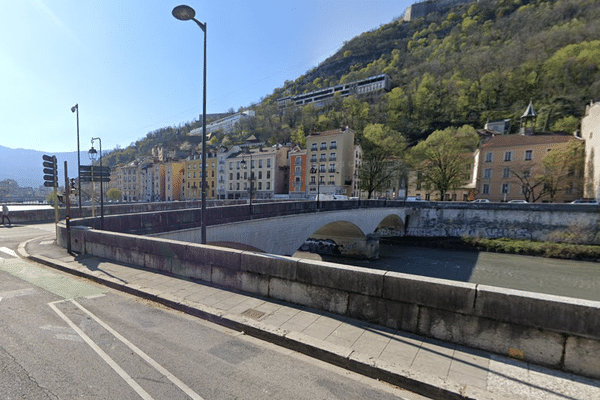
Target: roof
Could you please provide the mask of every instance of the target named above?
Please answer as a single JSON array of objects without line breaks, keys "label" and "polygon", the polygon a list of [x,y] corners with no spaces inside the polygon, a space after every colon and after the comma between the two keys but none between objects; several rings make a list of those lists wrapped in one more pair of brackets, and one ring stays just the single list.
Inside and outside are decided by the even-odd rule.
[{"label": "roof", "polygon": [[337,135],[345,133],[352,130],[346,127],[347,128],[342,128],[328,131],[320,132],[315,132],[309,135],[308,137],[321,137],[326,136]]},{"label": "roof", "polygon": [[522,119],[524,118],[528,118],[537,117],[537,115],[534,110],[533,105],[531,100],[525,112],[521,117]]},{"label": "roof", "polygon": [[561,135],[555,134],[553,135],[533,135],[529,136],[519,135],[504,135],[491,137],[486,143],[481,146],[482,148],[499,147],[521,146],[528,145],[550,144],[565,143],[574,140],[580,140],[572,135]]}]

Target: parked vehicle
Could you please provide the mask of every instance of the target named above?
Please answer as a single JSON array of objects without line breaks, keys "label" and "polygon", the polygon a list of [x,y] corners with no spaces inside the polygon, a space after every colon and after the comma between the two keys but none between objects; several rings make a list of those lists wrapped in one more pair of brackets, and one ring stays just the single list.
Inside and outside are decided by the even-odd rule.
[{"label": "parked vehicle", "polygon": [[471,202],[473,203],[488,203],[490,202],[489,199],[477,199],[473,201]]},{"label": "parked vehicle", "polygon": [[410,202],[419,201],[426,201],[422,199],[418,196],[408,196],[406,199],[406,201]]},{"label": "parked vehicle", "polygon": [[583,204],[594,205],[598,205],[599,203],[597,200],[593,199],[578,199],[573,201],[572,200],[571,204]]},{"label": "parked vehicle", "polygon": [[528,201],[524,200],[511,200],[507,203],[520,204],[528,204]]}]

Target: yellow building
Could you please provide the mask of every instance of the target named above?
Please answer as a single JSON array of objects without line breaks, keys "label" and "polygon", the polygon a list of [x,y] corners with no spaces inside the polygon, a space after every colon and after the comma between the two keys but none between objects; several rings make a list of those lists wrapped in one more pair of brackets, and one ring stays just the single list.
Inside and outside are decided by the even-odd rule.
[{"label": "yellow building", "polygon": [[164,194],[163,201],[178,201],[182,200],[182,184],[184,169],[184,163],[182,162],[169,161],[162,164],[164,168]]},{"label": "yellow building", "polygon": [[[184,169],[183,190],[183,198],[186,200],[201,200],[202,196],[202,159],[200,154],[197,154],[184,161],[185,171]],[[209,152],[207,155],[206,164],[206,171],[207,175],[206,180],[207,187],[206,194],[207,199],[216,199],[217,173],[217,154],[213,152]]]},{"label": "yellow building", "polygon": [[[480,146],[477,177],[477,198],[488,199],[493,202],[501,202],[513,200],[523,200],[527,198],[525,191],[529,189],[534,191],[533,197],[537,197],[540,192],[545,188],[539,177],[547,173],[543,166],[542,161],[549,152],[564,150],[571,141],[582,141],[578,137],[571,136],[548,134],[534,134],[532,135],[510,135],[494,136]],[[568,187],[556,194],[553,200],[555,202],[569,202],[580,197],[582,189],[578,183],[577,179],[581,179],[580,172],[576,172],[569,178],[573,181],[562,187]],[[534,200],[545,202],[551,201],[549,194]]]},{"label": "yellow building", "polygon": [[313,196],[319,194],[352,196],[353,181],[355,170],[355,149],[354,145],[355,135],[354,131],[346,127],[341,129],[311,134],[306,138],[307,158],[307,177],[305,181],[308,189],[307,194]]}]

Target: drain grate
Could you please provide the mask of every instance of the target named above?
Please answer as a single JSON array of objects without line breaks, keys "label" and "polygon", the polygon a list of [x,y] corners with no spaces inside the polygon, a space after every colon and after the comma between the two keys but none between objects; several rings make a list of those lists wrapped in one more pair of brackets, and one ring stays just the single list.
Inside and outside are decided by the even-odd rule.
[{"label": "drain grate", "polygon": [[249,309],[241,313],[241,315],[252,319],[258,320],[265,315],[265,312],[253,309]]}]

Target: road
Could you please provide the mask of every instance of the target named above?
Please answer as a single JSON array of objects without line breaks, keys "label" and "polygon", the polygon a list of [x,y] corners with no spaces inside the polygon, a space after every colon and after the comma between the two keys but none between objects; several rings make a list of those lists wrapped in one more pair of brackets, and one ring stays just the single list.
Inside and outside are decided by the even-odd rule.
[{"label": "road", "polygon": [[19,243],[32,238],[38,238],[53,231],[54,224],[29,227],[0,228],[0,243],[2,258],[0,262],[0,399],[211,399],[375,399],[422,398],[386,384],[375,381],[245,335],[158,305],[16,257]]}]

